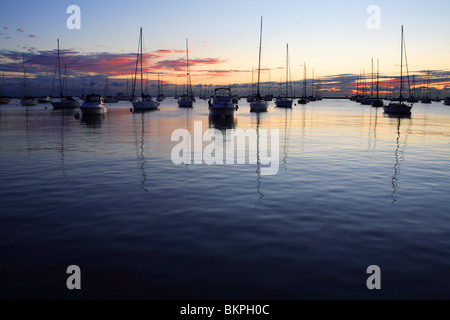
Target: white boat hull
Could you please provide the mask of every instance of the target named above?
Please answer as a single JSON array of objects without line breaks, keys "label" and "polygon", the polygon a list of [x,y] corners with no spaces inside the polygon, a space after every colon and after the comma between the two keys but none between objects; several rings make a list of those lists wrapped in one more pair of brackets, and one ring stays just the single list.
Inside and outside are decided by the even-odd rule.
[{"label": "white boat hull", "polygon": [[292,108],[292,102],[294,101],[287,99],[277,99],[275,102],[276,106],[279,107]]},{"label": "white boat hull", "polygon": [[262,112],[267,111],[268,107],[268,105],[267,101],[254,101],[250,103],[250,111],[253,112]]},{"label": "white boat hull", "polygon": [[54,109],[71,109],[80,107],[80,103],[78,101],[62,100],[63,101],[52,102],[52,105]]},{"label": "white boat hull", "polygon": [[181,99],[179,100],[178,101],[178,106],[181,107],[193,107],[193,101],[189,99]]},{"label": "white boat hull", "polygon": [[159,108],[160,103],[157,101],[135,101],[137,102],[133,102],[133,109],[136,110],[155,110]]}]

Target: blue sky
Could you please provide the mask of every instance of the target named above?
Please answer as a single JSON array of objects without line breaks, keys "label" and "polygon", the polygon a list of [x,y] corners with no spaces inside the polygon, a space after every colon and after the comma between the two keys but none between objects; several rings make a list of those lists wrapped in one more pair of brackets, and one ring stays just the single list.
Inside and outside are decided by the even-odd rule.
[{"label": "blue sky", "polygon": [[[251,81],[251,69],[257,66],[260,15],[264,17],[263,36],[263,68],[271,68],[271,81],[284,79],[285,47],[289,43],[292,76],[299,80],[303,73],[302,65],[305,60],[309,67],[314,67],[317,76],[357,73],[362,69],[370,71],[370,58],[380,58],[382,72],[396,74],[398,70],[400,51],[400,26],[404,24],[410,70],[449,70],[448,61],[450,54],[450,23],[448,16],[450,9],[450,0],[414,1],[303,1],[283,0],[277,1],[231,0],[226,2],[210,0],[122,1],[85,0],[62,1],[19,1],[2,2],[0,14],[0,50],[24,52],[31,55],[35,52],[53,50],[56,46],[56,38],[60,39],[62,48],[86,54],[103,52],[112,53],[134,53],[137,48],[139,27],[143,26],[145,52],[153,52],[159,50],[184,50],[185,39],[189,38],[191,59],[215,59],[216,63],[193,65],[193,82],[233,83]],[[81,30],[69,30],[66,26],[67,15],[66,8],[73,3],[81,8]],[[366,11],[371,4],[380,7],[381,30],[368,30],[366,22],[370,15]],[[184,52],[163,57],[172,61],[183,58]],[[170,79],[170,71],[164,70],[166,79]],[[217,72],[205,74],[206,67]],[[268,81],[268,73],[263,74],[263,80]],[[155,63],[149,58],[148,65]]]}]

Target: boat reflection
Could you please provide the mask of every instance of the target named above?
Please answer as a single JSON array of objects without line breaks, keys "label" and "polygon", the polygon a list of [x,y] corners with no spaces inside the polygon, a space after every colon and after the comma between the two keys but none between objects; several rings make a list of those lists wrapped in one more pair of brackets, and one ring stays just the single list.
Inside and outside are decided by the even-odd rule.
[{"label": "boat reflection", "polygon": [[219,130],[234,129],[236,124],[237,124],[237,120],[233,117],[223,117],[225,118],[219,117],[209,117],[209,128],[214,128]]},{"label": "boat reflection", "polygon": [[292,115],[292,110],[291,108],[287,108],[282,110],[285,112],[284,125],[283,154],[282,165],[285,171],[287,171],[287,164],[288,152],[287,152],[289,145],[288,138],[290,134],[288,131],[288,127],[290,132],[291,125]]},{"label": "boat reflection", "polygon": [[148,190],[145,186],[145,184],[147,180],[147,175],[145,169],[145,159],[144,155],[145,135],[145,127],[144,114],[143,110],[138,112],[133,113],[133,121],[135,129],[137,130],[138,126],[136,124],[136,117],[139,116],[135,113],[139,113],[139,115],[141,119],[141,123],[140,128],[141,126],[139,142],[138,139],[138,135],[136,131],[136,150],[138,161],[138,166],[141,172],[140,188],[146,192],[148,192]]},{"label": "boat reflection", "polygon": [[398,200],[396,195],[398,190],[400,189],[399,184],[399,177],[401,170],[401,163],[405,160],[404,153],[407,146],[407,139],[408,135],[407,134],[409,130],[404,131],[406,132],[404,138],[404,142],[401,141],[401,132],[400,130],[402,121],[408,121],[402,119],[410,119],[410,115],[389,115],[388,118],[397,118],[397,129],[396,144],[396,148],[394,154],[395,161],[394,168],[394,174],[391,181],[392,187],[393,190],[391,194],[392,198],[392,203],[394,203]]},{"label": "boat reflection", "polygon": [[[378,108],[372,108],[370,111],[369,133],[368,149],[371,150],[375,150],[377,145],[377,135],[378,115]],[[373,112],[376,115],[372,116]],[[373,123],[373,130],[372,127],[372,121]],[[374,118],[374,120],[371,119]]]},{"label": "boat reflection", "polygon": [[257,154],[256,152],[257,160],[257,167],[256,171],[257,177],[257,186],[258,202],[255,208],[259,206],[261,202],[264,197],[263,193],[261,191],[261,171],[260,150],[260,131],[261,113],[257,112],[259,113],[255,113],[256,117],[256,126],[257,146]]},{"label": "boat reflection", "polygon": [[102,125],[104,118],[105,120],[106,114],[102,114],[104,115],[82,115],[80,119],[81,119],[81,123],[82,123],[88,127],[93,128],[100,128]]}]

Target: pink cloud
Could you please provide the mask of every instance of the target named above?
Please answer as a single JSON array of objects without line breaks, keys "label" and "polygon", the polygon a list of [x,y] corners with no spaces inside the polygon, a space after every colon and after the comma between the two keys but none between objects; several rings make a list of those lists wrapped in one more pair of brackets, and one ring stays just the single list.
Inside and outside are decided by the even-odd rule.
[{"label": "pink cloud", "polygon": [[207,41],[203,41],[200,43],[204,44],[207,44]]},{"label": "pink cloud", "polygon": [[29,34],[28,37],[32,38],[36,38],[38,37],[32,34]]},{"label": "pink cloud", "polygon": [[3,30],[8,30],[8,27],[4,26],[3,25]]},{"label": "pink cloud", "polygon": [[15,31],[22,32],[23,34],[24,30],[20,28],[19,28]]}]

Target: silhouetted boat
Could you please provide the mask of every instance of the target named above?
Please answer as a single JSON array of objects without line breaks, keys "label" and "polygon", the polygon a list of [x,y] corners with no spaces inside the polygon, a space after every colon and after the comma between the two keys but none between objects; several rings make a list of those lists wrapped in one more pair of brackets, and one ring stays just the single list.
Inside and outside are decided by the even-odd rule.
[{"label": "silhouetted boat", "polygon": [[266,101],[261,97],[260,90],[260,80],[261,60],[261,56],[262,34],[262,26],[263,18],[261,17],[260,35],[259,54],[258,72],[257,85],[257,92],[254,101],[250,102],[250,112],[263,112],[267,111],[268,105],[267,101]]},{"label": "silhouetted boat", "polygon": [[4,72],[3,72],[2,89],[0,99],[0,104],[9,104],[10,100],[10,98],[5,95],[5,79]]},{"label": "silhouetted boat", "polygon": [[[150,96],[144,94],[143,85],[143,53],[142,55],[143,48],[142,41],[143,43],[142,34],[142,26],[140,29],[140,33],[138,49],[138,54],[136,63],[135,74],[133,81],[132,97],[131,102],[132,100],[133,110],[153,110],[158,109],[160,103],[157,101],[153,101]],[[140,101],[135,95],[137,77],[137,73],[139,62],[139,56],[140,58],[140,77],[141,97]]]},{"label": "silhouetted boat", "polygon": [[288,94],[289,80],[289,60],[288,43],[286,49],[287,47],[286,55],[287,59],[286,60],[286,88],[285,97],[278,97],[275,102],[275,103],[277,107],[281,107],[292,108],[292,104],[293,102],[292,98],[290,98]]},{"label": "silhouetted boat", "polygon": [[216,88],[213,98],[208,101],[209,109],[209,116],[216,117],[234,117],[234,113],[237,108],[237,106],[233,104],[232,100],[231,89],[223,87],[221,88]]},{"label": "silhouetted boat", "polygon": [[92,115],[102,115],[106,113],[107,109],[104,103],[104,101],[101,95],[95,94],[94,93],[86,95],[84,103],[80,106],[80,110],[81,110],[83,116]]},{"label": "silhouetted boat", "polygon": [[119,100],[116,97],[112,96],[109,95],[109,84],[108,77],[106,77],[105,82],[105,90],[103,100],[104,103],[118,103]]},{"label": "silhouetted boat", "polygon": [[377,78],[376,95],[376,99],[371,103],[372,107],[383,107],[384,105],[384,104],[383,100],[379,98],[379,61],[377,58]]},{"label": "silhouetted boat", "polygon": [[404,101],[402,96],[403,86],[403,52],[404,46],[403,25],[401,28],[401,63],[400,88],[399,101],[397,102],[390,102],[388,106],[384,106],[384,113],[401,114],[410,114],[412,106],[413,105],[406,105],[406,104],[402,102]]},{"label": "silhouetted boat", "polygon": [[430,72],[428,69],[427,80],[427,90],[425,96],[420,99],[420,102],[424,104],[431,104],[432,100],[431,96],[430,79]]},{"label": "silhouetted boat", "polygon": [[47,103],[51,103],[51,101],[50,97],[47,96],[46,98],[38,98],[37,100],[38,102],[43,104]]},{"label": "silhouetted boat", "polygon": [[304,81],[303,88],[303,94],[301,98],[298,101],[299,104],[306,104],[310,102],[308,98],[307,99],[306,90],[306,74],[307,76],[306,69],[306,61],[304,64],[304,74],[303,79],[304,77],[303,83]]},{"label": "silhouetted boat", "polygon": [[188,43],[188,39],[186,39],[186,93],[182,94],[178,99],[178,106],[181,107],[193,107],[194,96],[192,90],[192,86],[191,81],[189,64]]},{"label": "silhouetted boat", "polygon": [[57,55],[58,71],[59,75],[60,91],[60,101],[51,102],[54,109],[71,109],[76,108],[80,106],[80,103],[73,98],[69,96],[67,96],[67,89],[66,70],[65,73],[65,80],[66,92],[66,96],[63,95],[63,89],[61,73],[60,48],[59,50],[59,39],[57,39],[57,50],[58,57]]},{"label": "silhouetted boat", "polygon": [[37,104],[37,102],[34,98],[30,97],[28,97],[27,93],[26,80],[26,76],[24,54],[23,55],[23,64],[24,82],[24,88],[25,94],[24,98],[21,99],[21,105],[24,106],[32,106]]},{"label": "silhouetted boat", "polygon": [[450,97],[448,97],[444,99],[444,105],[450,105]]}]

